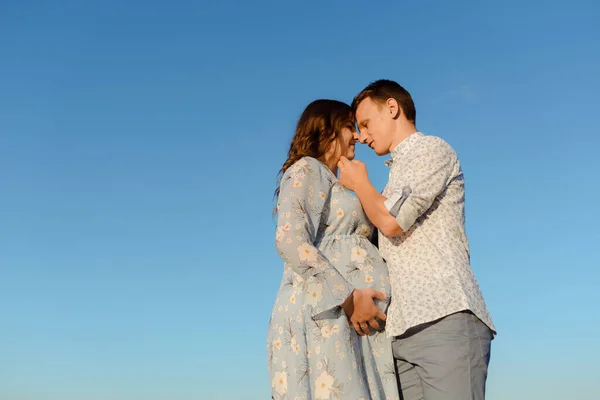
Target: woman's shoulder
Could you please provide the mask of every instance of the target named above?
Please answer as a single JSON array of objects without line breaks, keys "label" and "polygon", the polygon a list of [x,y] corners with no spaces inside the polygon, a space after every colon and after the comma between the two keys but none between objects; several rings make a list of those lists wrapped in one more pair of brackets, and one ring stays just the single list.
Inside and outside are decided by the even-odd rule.
[{"label": "woman's shoulder", "polygon": [[319,179],[324,179],[333,183],[335,177],[328,167],[320,161],[310,156],[303,156],[288,168],[283,178],[304,178],[308,176]]},{"label": "woman's shoulder", "polygon": [[306,168],[310,168],[315,170],[319,170],[322,168],[326,168],[326,166],[320,161],[313,157],[309,156],[304,156],[301,158],[293,164],[290,168],[295,168],[299,169]]}]

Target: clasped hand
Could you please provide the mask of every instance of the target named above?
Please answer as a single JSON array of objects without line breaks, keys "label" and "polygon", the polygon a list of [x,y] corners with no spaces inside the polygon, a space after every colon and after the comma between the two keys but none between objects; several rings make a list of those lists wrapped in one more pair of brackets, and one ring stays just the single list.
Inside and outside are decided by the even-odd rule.
[{"label": "clasped hand", "polygon": [[378,331],[382,328],[379,321],[386,321],[386,316],[375,304],[374,299],[385,299],[387,295],[374,289],[369,288],[365,289],[356,289],[351,294],[344,302],[342,306],[351,324],[360,336],[371,334],[370,328]]}]

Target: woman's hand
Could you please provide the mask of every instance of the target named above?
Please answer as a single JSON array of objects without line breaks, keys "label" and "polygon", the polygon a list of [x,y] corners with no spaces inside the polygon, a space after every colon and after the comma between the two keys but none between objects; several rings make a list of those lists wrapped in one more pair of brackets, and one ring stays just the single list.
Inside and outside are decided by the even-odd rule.
[{"label": "woman's hand", "polygon": [[358,289],[354,290],[341,306],[346,313],[350,322],[358,334],[362,336],[370,334],[370,328],[377,330],[381,329],[378,319],[382,321],[386,321],[386,316],[375,304],[374,299],[385,299],[387,295],[372,288]]}]

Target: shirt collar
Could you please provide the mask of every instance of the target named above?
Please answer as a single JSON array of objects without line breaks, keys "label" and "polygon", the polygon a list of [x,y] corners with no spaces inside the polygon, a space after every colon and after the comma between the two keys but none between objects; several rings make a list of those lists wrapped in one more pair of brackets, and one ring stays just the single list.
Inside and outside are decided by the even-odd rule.
[{"label": "shirt collar", "polygon": [[396,146],[391,152],[391,159],[385,160],[384,164],[389,167],[393,164],[394,160],[396,160],[405,156],[419,139],[425,135],[420,132],[415,132],[407,137]]}]

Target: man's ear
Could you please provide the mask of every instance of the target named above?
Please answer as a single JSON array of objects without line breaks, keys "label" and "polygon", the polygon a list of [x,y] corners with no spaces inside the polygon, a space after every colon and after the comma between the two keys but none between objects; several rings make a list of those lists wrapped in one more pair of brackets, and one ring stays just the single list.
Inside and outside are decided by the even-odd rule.
[{"label": "man's ear", "polygon": [[391,118],[396,119],[402,115],[402,111],[396,100],[393,98],[389,98],[386,102],[387,109],[390,114]]}]

